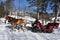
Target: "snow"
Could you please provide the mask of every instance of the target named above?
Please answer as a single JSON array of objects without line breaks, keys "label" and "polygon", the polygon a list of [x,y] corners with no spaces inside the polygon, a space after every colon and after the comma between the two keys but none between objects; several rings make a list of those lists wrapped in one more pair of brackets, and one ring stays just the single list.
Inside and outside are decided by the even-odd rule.
[{"label": "snow", "polygon": [[[52,33],[34,33],[28,30],[26,32],[23,32],[21,31],[21,32],[18,32],[18,31],[10,31],[11,29],[9,29],[8,27],[5,26],[11,26],[11,24],[4,24],[4,23],[0,24],[0,40],[60,40],[60,28],[59,29],[54,29],[55,32]],[[55,33],[56,32],[56,33]]]},{"label": "snow", "polygon": [[[57,17],[56,22],[59,23],[60,23],[60,17]],[[53,19],[52,17],[52,22],[54,22],[55,16]]]},{"label": "snow", "polygon": [[[38,33],[30,32],[32,31],[27,29],[26,32],[21,31],[19,32],[15,29],[13,29],[17,31],[9,31],[11,30],[10,26],[11,28],[11,24],[5,24],[4,22],[0,22],[0,40],[60,40],[60,24],[58,29],[53,29],[53,33]],[[28,20],[28,22],[26,26],[31,27],[31,21]],[[29,18],[28,17],[28,19],[29,19]],[[33,21],[33,18],[32,19]]]},{"label": "snow", "polygon": [[0,18],[0,21],[5,22],[5,18]]},{"label": "snow", "polygon": [[[52,20],[56,19],[54,18],[56,17],[52,18]],[[57,17],[57,19],[60,19],[60,17]]]},{"label": "snow", "polygon": [[60,22],[58,27],[60,28]]}]

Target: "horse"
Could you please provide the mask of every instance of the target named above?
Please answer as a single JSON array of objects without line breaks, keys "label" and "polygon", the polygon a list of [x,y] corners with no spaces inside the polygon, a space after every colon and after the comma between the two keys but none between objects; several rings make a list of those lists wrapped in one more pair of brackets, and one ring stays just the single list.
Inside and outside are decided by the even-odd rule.
[{"label": "horse", "polygon": [[12,16],[7,16],[5,21],[5,25],[6,24],[7,19],[9,23],[12,19],[16,19],[11,17]]},{"label": "horse", "polygon": [[[17,30],[20,31],[21,28],[24,32],[26,30],[23,28],[26,28],[26,20],[21,18],[22,19],[16,19],[9,16],[8,17],[7,15],[6,20],[8,20],[9,23],[10,21],[12,28],[11,26],[12,30],[10,31],[14,31],[14,25],[18,25],[21,27]],[[17,27],[18,26],[16,26],[16,27]]]}]

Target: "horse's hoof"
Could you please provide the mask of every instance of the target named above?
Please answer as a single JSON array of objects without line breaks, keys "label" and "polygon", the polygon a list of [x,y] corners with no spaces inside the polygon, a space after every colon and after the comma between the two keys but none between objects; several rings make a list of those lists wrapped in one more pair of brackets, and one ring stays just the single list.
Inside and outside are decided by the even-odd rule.
[{"label": "horse's hoof", "polygon": [[20,32],[20,30],[17,31]]},{"label": "horse's hoof", "polygon": [[26,30],[23,30],[24,33]]},{"label": "horse's hoof", "polygon": [[11,33],[13,30],[10,30]]},{"label": "horse's hoof", "polygon": [[15,31],[17,30],[10,30],[10,32]]},{"label": "horse's hoof", "polygon": [[12,30],[15,31],[17,30]]}]

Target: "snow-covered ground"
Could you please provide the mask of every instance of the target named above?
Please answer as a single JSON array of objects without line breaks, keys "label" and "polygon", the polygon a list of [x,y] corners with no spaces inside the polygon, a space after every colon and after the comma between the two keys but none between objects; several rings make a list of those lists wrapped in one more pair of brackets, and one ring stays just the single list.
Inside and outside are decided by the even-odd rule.
[{"label": "snow-covered ground", "polygon": [[11,25],[10,24],[0,23],[0,40],[60,40],[60,28],[58,29],[54,29],[54,32],[52,33],[34,33],[29,30],[26,30],[26,32],[21,32],[23,31],[18,32],[16,29],[16,31],[12,31],[11,33],[10,28]]},{"label": "snow-covered ground", "polygon": [[[26,32],[20,31],[19,33],[16,29],[16,31],[9,31],[11,30],[10,26],[11,28],[11,24],[5,24],[5,23],[0,21],[0,40],[60,40],[60,24],[58,29],[53,29],[53,33],[36,33],[30,32],[32,31],[27,29]],[[27,23],[28,22],[26,26],[32,27],[31,26],[31,21],[30,20],[34,21],[35,19],[28,17],[29,18],[26,17],[24,18],[27,18]]]}]

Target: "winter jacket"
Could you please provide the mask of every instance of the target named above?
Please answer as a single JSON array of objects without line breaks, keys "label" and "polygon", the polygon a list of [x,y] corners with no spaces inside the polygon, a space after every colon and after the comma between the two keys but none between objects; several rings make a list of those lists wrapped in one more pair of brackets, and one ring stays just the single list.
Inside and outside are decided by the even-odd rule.
[{"label": "winter jacket", "polygon": [[36,25],[37,28],[41,28],[41,23],[38,22]]}]

